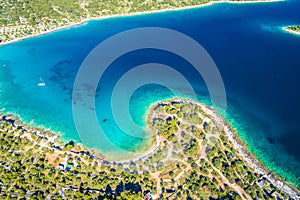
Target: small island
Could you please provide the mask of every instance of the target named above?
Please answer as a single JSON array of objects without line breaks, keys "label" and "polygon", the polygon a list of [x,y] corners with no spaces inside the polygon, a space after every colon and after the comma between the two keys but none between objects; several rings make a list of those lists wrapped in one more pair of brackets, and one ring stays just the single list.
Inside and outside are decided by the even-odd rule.
[{"label": "small island", "polygon": [[229,124],[212,109],[203,104],[186,99],[175,98],[170,100],[159,102],[152,105],[148,114],[148,126],[156,135],[156,145],[144,156],[127,161],[109,161],[82,146],[71,141],[66,144],[57,141],[58,135],[35,128],[29,127],[15,120],[10,116],[2,115],[0,122],[0,149],[1,153],[0,164],[0,199],[19,199],[23,198],[38,199],[129,199],[224,199],[267,199],[271,198],[284,199],[300,199],[299,191],[281,180],[281,178],[265,169],[257,160],[246,151],[245,147]]},{"label": "small island", "polygon": [[288,26],[283,28],[283,30],[287,31],[288,32],[293,34],[300,35],[300,25],[294,25],[292,26]]}]

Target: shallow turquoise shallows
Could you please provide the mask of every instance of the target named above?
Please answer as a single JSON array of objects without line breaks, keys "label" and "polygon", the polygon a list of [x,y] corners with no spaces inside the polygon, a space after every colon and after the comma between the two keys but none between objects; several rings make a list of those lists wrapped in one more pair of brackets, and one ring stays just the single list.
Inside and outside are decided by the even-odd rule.
[{"label": "shallow turquoise shallows", "polygon": [[[214,60],[220,71],[225,84],[228,101],[228,106],[226,118],[238,131],[240,135],[248,144],[248,149],[258,157],[268,168],[284,177],[299,188],[300,178],[300,151],[299,147],[300,135],[299,123],[300,119],[300,95],[299,91],[300,81],[300,37],[286,33],[281,28],[286,25],[296,24],[300,22],[300,1],[287,1],[283,2],[246,4],[234,4],[222,3],[211,6],[186,10],[92,21],[82,25],[0,47],[0,108],[6,113],[16,113],[25,121],[62,133],[64,140],[81,141],[75,128],[72,113],[72,89],[77,72],[82,62],[90,51],[101,42],[113,35],[129,29],[148,26],[161,27],[177,30],[195,39],[205,48]],[[192,69],[186,61],[170,53],[151,49],[132,52],[121,57],[114,62],[105,73],[99,84],[96,106],[98,120],[107,134],[108,138],[116,145],[127,150],[134,151],[146,144],[145,140],[131,137],[123,133],[115,124],[109,106],[111,93],[114,85],[123,74],[134,66],[147,63],[159,63],[174,67],[183,74],[192,84],[198,95],[198,100],[210,104],[206,87],[201,78]],[[145,115],[150,104],[173,96],[172,92],[161,86],[153,84],[139,88],[131,98],[130,111],[135,122],[142,127],[146,126]],[[111,151],[107,147],[99,146],[96,140],[93,137],[84,145],[107,152]],[[38,83],[45,81],[46,85],[39,88]]]}]

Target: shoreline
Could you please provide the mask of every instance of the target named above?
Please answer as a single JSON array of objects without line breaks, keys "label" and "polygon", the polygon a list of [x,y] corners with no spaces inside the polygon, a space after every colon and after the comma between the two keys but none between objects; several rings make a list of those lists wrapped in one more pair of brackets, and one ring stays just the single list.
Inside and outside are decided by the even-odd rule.
[{"label": "shoreline", "polygon": [[62,145],[56,140],[62,135],[55,133],[54,134],[51,130],[47,130],[39,127],[34,127],[26,123],[22,122],[20,118],[17,118],[13,115],[7,115],[0,112],[0,121],[11,123],[11,125],[24,133],[26,133],[25,132],[34,134],[39,137],[47,140],[48,141],[49,141],[55,145]]},{"label": "shoreline", "polygon": [[[19,114],[11,112],[4,112],[5,109],[1,109],[3,110],[0,110],[0,119],[2,119],[4,117],[13,121],[14,121],[15,124],[13,125],[25,127],[28,130],[36,130],[40,132],[47,133],[51,133],[51,135],[55,135],[56,137],[56,142],[59,143],[68,143],[62,138],[63,134],[64,133],[54,131],[50,128],[45,127],[41,125],[34,124],[34,123],[32,120],[29,122],[24,121]],[[62,139],[59,139],[60,138]]]},{"label": "shoreline", "polygon": [[141,155],[137,157],[135,157],[128,159],[121,159],[116,161],[105,158],[104,160],[111,162],[114,162],[120,164],[124,164],[134,162],[142,161],[150,156],[160,147],[161,141],[159,136],[157,134],[155,138],[153,135],[154,139],[153,142],[149,150],[144,153],[139,153],[143,155]]},{"label": "shoreline", "polygon": [[[279,176],[281,175],[276,174],[270,170],[252,153],[247,150],[247,143],[240,137],[238,133],[232,125],[232,124],[228,123],[224,117],[220,116],[214,108],[208,106],[202,103],[189,99],[174,98],[170,101],[187,103],[186,102],[190,103],[195,104],[201,107],[204,111],[206,113],[213,117],[214,121],[215,120],[223,126],[225,131],[225,135],[232,144],[233,147],[237,152],[250,167],[261,174],[265,177],[276,186],[297,199],[299,199],[300,197],[298,194],[299,190],[291,183],[287,181],[283,181],[285,177]],[[278,177],[280,178],[275,178],[274,175]]]},{"label": "shoreline", "polygon": [[281,28],[284,32],[289,33],[293,35],[295,35],[300,36],[300,31],[297,31],[289,29],[289,27],[292,27],[290,26],[286,26]]},{"label": "shoreline", "polygon": [[221,0],[219,1],[213,1],[206,3],[192,6],[188,6],[176,8],[169,8],[157,10],[138,12],[129,13],[123,14],[117,14],[94,17],[91,17],[83,20],[79,22],[75,22],[70,24],[54,28],[54,29],[49,30],[34,34],[25,36],[4,42],[0,42],[0,47],[3,46],[7,45],[20,41],[36,37],[45,35],[62,30],[86,24],[90,21],[97,20],[103,20],[112,18],[125,17],[144,15],[151,14],[167,12],[171,12],[175,11],[186,10],[195,8],[199,8],[221,3],[240,4],[246,4],[263,3],[282,2],[286,0],[249,0],[241,1],[225,0]]},{"label": "shoreline", "polygon": [[187,98],[182,98],[176,97],[166,101],[160,101],[160,103],[168,102],[172,102],[185,103],[195,104],[201,107],[205,113],[209,115],[220,124],[224,127],[225,135],[232,144],[233,148],[237,151],[238,155],[241,156],[242,160],[248,164],[253,170],[261,174],[265,177],[274,185],[295,198],[296,199],[300,199],[299,189],[297,188],[291,183],[283,179],[286,179],[270,170],[252,153],[247,150],[247,143],[242,140],[232,124],[228,123],[224,117],[220,116],[216,110],[212,107],[207,106],[203,103],[192,100]]},{"label": "shoreline", "polygon": [[[131,158],[120,158],[106,157],[102,154],[100,149],[90,148],[86,147],[85,145],[80,142],[71,139],[63,138],[63,133],[54,131],[49,128],[34,124],[25,122],[18,114],[10,112],[6,113],[0,109],[0,121],[3,120],[12,123],[13,126],[22,128],[22,130],[33,133],[40,137],[44,137],[48,140],[52,142],[55,146],[59,147],[63,146],[67,144],[71,141],[76,143],[77,145],[82,147],[82,149],[91,153],[95,157],[108,162],[114,162],[122,164],[139,161],[145,159],[151,155],[151,154],[157,150],[160,145],[160,139],[155,135],[151,135],[151,144],[149,145],[149,149],[137,149],[137,152],[133,154]],[[151,129],[147,131],[152,131]],[[138,152],[141,151],[141,153]]]},{"label": "shoreline", "polygon": [[[231,143],[232,146],[245,163],[255,171],[262,175],[266,178],[274,185],[286,193],[292,196],[296,199],[300,198],[297,188],[293,186],[293,184],[287,181],[284,181],[284,177],[274,173],[270,170],[253,154],[247,150],[247,143],[241,139],[236,131],[232,125],[226,121],[226,119],[219,115],[217,111],[212,107],[207,106],[203,103],[192,100],[191,99],[175,97],[176,98],[162,100],[151,104],[147,113],[148,116],[147,127],[152,127],[148,124],[150,123],[149,118],[153,116],[154,108],[159,104],[166,102],[173,102],[195,104],[201,107],[202,110],[224,128],[225,135]],[[51,130],[47,130],[39,127],[35,127],[27,124],[22,121],[20,117],[16,117],[11,114],[5,114],[1,112],[0,113],[1,120],[9,122],[14,126],[20,130],[34,134],[51,142],[54,147],[60,149],[69,143],[59,141],[59,138],[63,135],[55,133],[54,134]],[[80,143],[75,143],[82,148],[79,148],[89,156],[96,160],[111,163],[124,164],[128,164],[134,162],[143,161],[156,152],[162,145],[162,140],[161,136],[157,135],[153,135],[153,143],[148,151],[141,153],[137,153],[138,157],[134,157],[130,159],[118,160],[112,160],[106,157],[101,154],[97,153],[92,149],[86,147]],[[153,131],[152,129],[149,130]]]}]

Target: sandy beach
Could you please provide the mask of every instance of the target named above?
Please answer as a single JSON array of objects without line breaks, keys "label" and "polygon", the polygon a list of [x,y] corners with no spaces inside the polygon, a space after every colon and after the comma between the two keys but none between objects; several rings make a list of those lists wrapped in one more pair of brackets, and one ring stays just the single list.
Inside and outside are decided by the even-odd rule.
[{"label": "sandy beach", "polygon": [[222,0],[220,1],[214,1],[203,4],[192,6],[181,7],[179,8],[174,8],[149,11],[142,12],[138,12],[122,14],[116,14],[103,16],[95,17],[91,17],[83,20],[79,22],[69,24],[49,30],[34,34],[25,36],[24,37],[16,38],[12,40],[0,43],[0,46],[2,46],[16,42],[22,40],[27,39],[38,36],[47,34],[61,30],[70,28],[76,26],[82,25],[92,20],[104,20],[104,19],[120,17],[133,16],[149,14],[164,12],[169,12],[188,9],[197,8],[208,6],[210,6],[214,4],[222,3],[243,4],[262,3],[277,2],[281,2],[285,0],[256,0],[250,1],[252,0],[242,1],[238,1]]}]

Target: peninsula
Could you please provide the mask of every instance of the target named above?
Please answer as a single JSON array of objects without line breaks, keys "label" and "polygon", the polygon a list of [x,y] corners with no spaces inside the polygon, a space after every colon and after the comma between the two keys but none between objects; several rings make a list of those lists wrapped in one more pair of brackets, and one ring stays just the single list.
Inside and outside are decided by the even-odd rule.
[{"label": "peninsula", "polygon": [[176,98],[170,100],[156,103],[151,106],[148,116],[148,124],[150,129],[157,134],[157,144],[151,152],[142,157],[128,161],[109,161],[94,154],[82,146],[71,141],[67,144],[63,144],[56,141],[57,135],[34,128],[27,127],[9,116],[2,116],[0,123],[0,132],[1,136],[0,143],[0,184],[1,190],[0,195],[1,199],[9,198],[70,199],[78,198],[87,199],[140,199],[144,197],[144,199],[206,199],[210,198],[217,199],[266,199],[273,198],[286,199],[291,198],[296,199],[300,198],[298,190],[284,182],[277,176],[267,170],[252,156],[247,152],[234,131],[213,109],[200,103],[189,100]]},{"label": "peninsula", "polygon": [[[36,127],[29,126],[13,116],[0,113],[0,199],[300,199],[299,187],[297,188],[269,170],[253,155],[247,151],[246,144],[241,140],[233,127],[212,108],[201,103],[186,99],[175,98],[154,103],[150,106],[147,116],[148,127],[154,134],[154,142],[151,148],[142,156],[125,160],[110,160],[80,144],[70,141],[66,143],[61,142],[59,135]],[[81,24],[94,19],[101,19],[126,15],[135,15],[204,6],[222,2],[239,3],[246,3],[269,2],[279,0],[222,0],[218,1],[202,0],[196,1],[192,0],[178,1],[165,0],[157,1],[136,1],[130,0],[108,1],[86,0],[52,0],[47,2],[40,0],[34,2],[14,0],[2,0],[0,4],[1,11],[0,22],[0,46],[24,39]],[[300,26],[290,26],[282,29],[294,34],[300,34]],[[6,63],[2,66],[7,68]]]},{"label": "peninsula", "polygon": [[195,0],[177,1],[164,0],[160,1],[149,1],[141,2],[133,0],[107,1],[104,2],[95,0],[76,0],[72,1],[66,0],[54,0],[46,2],[39,0],[34,2],[34,6],[31,1],[8,0],[0,1],[1,14],[0,19],[0,45],[6,44],[38,35],[45,34],[62,29],[81,24],[94,19],[101,19],[121,16],[124,15],[135,15],[172,10],[183,9],[202,6],[223,2],[238,3],[248,3],[265,2],[282,1],[280,0],[214,0],[216,1],[205,0],[193,1]]}]

